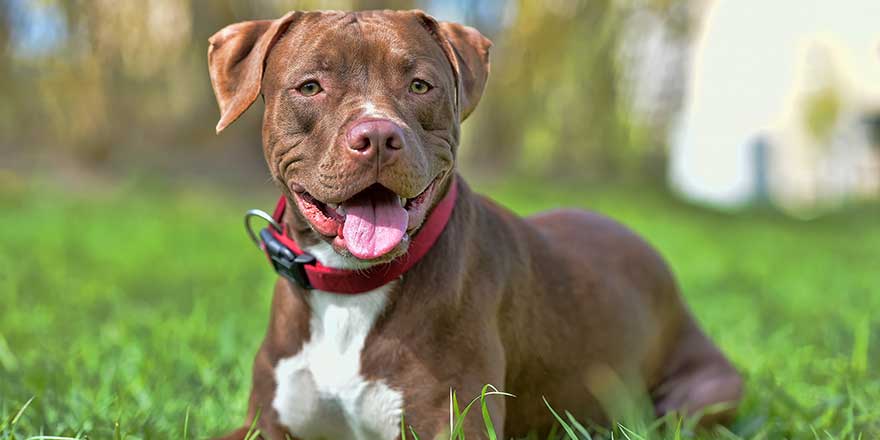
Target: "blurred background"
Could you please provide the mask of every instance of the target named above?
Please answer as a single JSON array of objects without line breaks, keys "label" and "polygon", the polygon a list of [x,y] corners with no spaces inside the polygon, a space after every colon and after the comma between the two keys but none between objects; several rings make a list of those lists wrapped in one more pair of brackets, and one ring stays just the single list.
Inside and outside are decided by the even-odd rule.
[{"label": "blurred background", "polygon": [[265,331],[273,274],[247,240],[239,223],[245,208],[270,208],[278,194],[269,181],[260,146],[261,103],[217,137],[213,131],[219,115],[206,70],[207,37],[231,22],[277,17],[292,9],[422,8],[438,18],[473,25],[494,41],[492,71],[484,98],[465,125],[459,167],[470,183],[522,214],[566,205],[596,210],[620,220],[647,238],[668,258],[697,317],[747,377],[748,392],[740,417],[722,438],[861,438],[880,438],[880,322],[871,312],[880,309],[880,11],[878,0],[356,0],[346,1],[220,0],[0,0],[0,440],[38,434],[109,436],[120,431],[136,438],[171,438],[183,431],[206,436],[232,427],[245,411],[251,356]]},{"label": "blurred background", "polygon": [[0,149],[6,171],[78,178],[94,175],[122,176],[131,172],[210,179],[237,184],[258,181],[265,175],[258,146],[259,108],[219,138],[212,131],[218,113],[206,74],[206,38],[226,24],[246,19],[276,17],[291,9],[422,8],[442,19],[463,22],[479,28],[494,41],[492,75],[479,111],[466,126],[463,170],[480,170],[479,178],[516,177],[585,181],[631,179],[666,182],[689,199],[722,206],[769,202],[803,216],[851,202],[880,196],[880,38],[873,20],[880,15],[880,5],[869,0],[849,0],[839,5],[782,0],[769,5],[754,1],[716,2],[709,0],[543,0],[537,1],[467,0],[245,1],[151,0],[142,2],[5,0],[0,5],[0,47],[5,61],[0,67]]},{"label": "blurred background", "polygon": [[699,26],[702,6],[682,1],[627,2],[562,0],[529,2],[487,1],[221,1],[155,0],[135,2],[4,0],[0,9],[0,45],[5,61],[0,68],[0,140],[5,164],[19,173],[72,174],[109,173],[118,177],[134,170],[153,174],[241,181],[261,181],[265,174],[259,146],[259,107],[219,138],[213,132],[218,114],[206,72],[207,37],[227,24],[247,19],[276,17],[291,9],[323,9],[422,8],[442,19],[463,22],[477,27],[494,41],[492,79],[479,111],[466,126],[465,165],[495,177],[518,176],[590,179],[632,176],[665,176],[668,134],[681,109],[687,74],[688,47]]}]

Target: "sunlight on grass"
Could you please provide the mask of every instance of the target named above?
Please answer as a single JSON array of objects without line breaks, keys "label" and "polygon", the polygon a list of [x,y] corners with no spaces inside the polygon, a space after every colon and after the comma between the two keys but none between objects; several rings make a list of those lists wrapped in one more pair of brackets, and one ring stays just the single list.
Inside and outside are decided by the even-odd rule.
[{"label": "sunlight on grass", "polygon": [[[240,425],[246,413],[252,359],[266,329],[274,276],[241,230],[241,214],[250,207],[271,208],[275,193],[239,196],[132,181],[97,194],[76,194],[46,186],[0,193],[0,377],[0,440],[36,438],[151,439],[210,437]],[[746,377],[747,393],[735,424],[709,433],[696,432],[688,420],[639,416],[621,417],[609,428],[571,419],[566,408],[553,407],[559,424],[554,438],[577,438],[614,439],[776,439],[780,438],[863,439],[880,438],[880,322],[873,312],[880,309],[877,268],[880,255],[880,208],[871,205],[810,222],[796,222],[769,212],[752,212],[739,216],[714,213],[683,204],[661,192],[639,187],[588,187],[538,185],[522,182],[482,187],[502,203],[524,214],[566,205],[597,210],[620,220],[648,239],[668,259],[697,318]],[[487,421],[485,399],[513,398],[488,394],[474,404],[471,416]],[[453,405],[452,415],[466,410]]]}]

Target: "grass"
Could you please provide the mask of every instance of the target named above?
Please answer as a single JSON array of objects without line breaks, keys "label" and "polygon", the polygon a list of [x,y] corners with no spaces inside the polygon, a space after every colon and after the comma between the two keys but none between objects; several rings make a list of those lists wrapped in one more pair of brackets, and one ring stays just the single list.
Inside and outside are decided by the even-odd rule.
[{"label": "grass", "polygon": [[[0,184],[0,440],[25,439],[34,435],[126,439],[205,438],[240,424],[245,413],[252,356],[265,333],[273,276],[242,230],[241,215],[247,207],[273,207],[272,191],[248,197],[207,190],[180,190],[134,180],[110,190],[88,194],[31,184]],[[880,206],[867,206],[809,222],[794,221],[765,211],[730,216],[687,206],[660,192],[632,186],[612,187],[535,186],[522,183],[487,186],[482,189],[522,214],[557,206],[580,206],[606,213],[631,226],[659,248],[673,266],[688,300],[703,325],[747,377],[747,395],[736,423],[727,430],[695,434],[675,420],[625,419],[611,431],[591,431],[594,438],[880,439],[880,286]],[[553,408],[562,422],[557,435],[585,437],[581,422],[568,419],[563,408]]]}]

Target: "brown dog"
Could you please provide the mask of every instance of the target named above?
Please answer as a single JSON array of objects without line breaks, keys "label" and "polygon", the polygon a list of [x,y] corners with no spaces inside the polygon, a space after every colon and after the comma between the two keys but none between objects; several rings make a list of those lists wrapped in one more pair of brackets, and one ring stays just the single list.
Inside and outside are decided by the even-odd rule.
[{"label": "brown dog", "polygon": [[[465,397],[477,396],[486,383],[518,396],[488,401],[499,438],[525,435],[529,430],[548,431],[554,422],[542,399],[582,420],[606,420],[615,396],[634,388],[649,392],[658,414],[678,409],[692,414],[718,402],[729,404],[709,422],[728,417],[741,396],[741,379],[733,367],[703,334],[684,305],[667,266],[649,246],[625,228],[599,215],[575,210],[550,211],[524,220],[471,191],[454,170],[461,123],[478,104],[489,71],[488,52],[491,43],[472,27],[436,21],[420,11],[384,12],[292,12],[277,20],[243,22],[226,27],[210,38],[209,61],[211,78],[221,111],[218,132],[236,119],[262,94],[265,104],[262,140],[267,164],[288,205],[281,219],[293,240],[325,266],[355,272],[412,258],[411,251],[441,200],[453,200],[454,208],[441,234],[418,262],[388,283],[355,296],[303,287],[284,277],[276,285],[268,333],[256,357],[247,425],[260,413],[257,425],[265,439],[397,439],[402,415],[422,438],[432,438],[449,428],[450,389]],[[467,438],[484,438],[485,430],[476,410],[464,424]],[[225,438],[242,439],[248,429],[242,427]]]}]

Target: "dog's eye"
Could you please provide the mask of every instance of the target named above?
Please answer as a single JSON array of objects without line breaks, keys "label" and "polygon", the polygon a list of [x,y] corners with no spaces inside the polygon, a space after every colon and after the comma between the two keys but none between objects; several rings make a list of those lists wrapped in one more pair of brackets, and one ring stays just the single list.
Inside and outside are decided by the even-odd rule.
[{"label": "dog's eye", "polygon": [[319,93],[323,90],[319,83],[315,81],[308,81],[300,86],[298,89],[299,93],[305,96],[313,96]]},{"label": "dog's eye", "polygon": [[417,94],[425,94],[433,88],[430,84],[422,80],[416,79],[411,82],[410,87],[410,92]]}]

